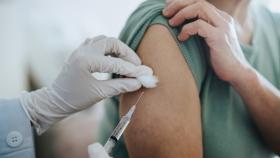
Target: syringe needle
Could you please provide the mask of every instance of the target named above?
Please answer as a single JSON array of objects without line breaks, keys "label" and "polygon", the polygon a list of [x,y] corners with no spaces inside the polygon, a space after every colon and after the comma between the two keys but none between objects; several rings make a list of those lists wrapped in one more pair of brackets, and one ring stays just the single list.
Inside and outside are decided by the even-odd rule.
[{"label": "syringe needle", "polygon": [[141,93],[135,104],[131,107],[125,116],[128,116],[126,117],[131,118],[136,108],[136,106],[144,93],[145,92],[141,92]]},{"label": "syringe needle", "polygon": [[141,93],[139,97],[134,105],[137,105],[144,93],[145,92],[141,92]]}]

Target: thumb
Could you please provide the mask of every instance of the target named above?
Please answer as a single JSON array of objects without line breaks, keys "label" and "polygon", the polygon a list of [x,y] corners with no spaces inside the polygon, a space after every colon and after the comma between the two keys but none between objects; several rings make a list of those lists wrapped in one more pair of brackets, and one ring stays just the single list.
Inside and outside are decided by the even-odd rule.
[{"label": "thumb", "polygon": [[119,79],[114,79],[101,81],[102,83],[103,88],[102,90],[104,95],[107,95],[103,97],[110,97],[118,95],[123,93],[136,91],[136,90],[140,89],[142,85],[141,84],[137,79],[133,78],[117,78]]}]

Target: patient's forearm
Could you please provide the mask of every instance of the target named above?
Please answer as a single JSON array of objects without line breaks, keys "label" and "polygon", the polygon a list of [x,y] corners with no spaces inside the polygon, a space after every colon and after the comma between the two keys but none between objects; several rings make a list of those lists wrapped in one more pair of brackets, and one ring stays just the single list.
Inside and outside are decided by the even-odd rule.
[{"label": "patient's forearm", "polygon": [[121,114],[123,115],[128,109],[137,99],[142,91],[145,92],[137,106],[131,122],[125,134],[125,139],[130,158],[198,158],[202,157],[202,147],[201,124],[200,105],[198,91],[192,74],[185,61],[180,51],[167,28],[159,25],[154,25],[149,28],[138,49],[138,52],[144,64],[153,68],[154,72],[159,78],[160,81],[157,88],[153,89],[143,89],[137,92],[126,94],[121,98]]},{"label": "patient's forearm", "polygon": [[268,81],[256,71],[252,69],[248,69],[242,74],[240,76],[237,80],[232,83],[233,87],[237,90],[245,102],[253,118],[261,133],[267,142],[274,150],[276,152],[280,155],[280,122],[279,124],[280,118],[280,91],[278,90]]}]

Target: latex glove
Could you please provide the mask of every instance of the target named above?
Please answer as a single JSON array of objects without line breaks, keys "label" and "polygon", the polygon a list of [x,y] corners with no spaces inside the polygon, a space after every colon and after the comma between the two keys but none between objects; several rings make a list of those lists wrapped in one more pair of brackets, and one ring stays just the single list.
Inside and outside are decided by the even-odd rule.
[{"label": "latex glove", "polygon": [[[87,108],[105,98],[114,96],[123,93],[138,90],[141,86],[141,84],[135,77],[146,75],[152,75],[153,73],[149,67],[141,65],[141,62],[138,56],[127,46],[125,44],[114,38],[108,38],[104,36],[99,36],[95,38],[86,40],[69,58],[67,62],[64,65],[62,70],[56,79],[50,87],[45,88],[29,93],[23,93],[20,98],[21,103],[30,120],[32,121],[36,128],[39,135],[43,132],[51,125],[55,122],[73,113]],[[95,79],[91,74],[95,72],[114,73],[130,77],[130,78],[113,79],[102,81]],[[114,57],[107,56],[109,55],[114,56]]]},{"label": "latex glove", "polygon": [[104,148],[101,144],[97,143],[95,143],[88,146],[88,148],[89,158],[111,158],[106,152]]}]

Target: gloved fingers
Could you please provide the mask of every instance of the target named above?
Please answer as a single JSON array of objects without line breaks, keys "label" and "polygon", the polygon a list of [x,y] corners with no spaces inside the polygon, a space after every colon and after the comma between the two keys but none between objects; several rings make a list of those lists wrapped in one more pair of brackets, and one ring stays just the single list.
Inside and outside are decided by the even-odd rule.
[{"label": "gloved fingers", "polygon": [[137,54],[130,48],[125,44],[119,40],[115,38],[111,37],[107,37],[103,35],[101,35],[96,37],[91,39],[92,38],[87,39],[84,43],[84,45],[91,45],[91,47],[93,47],[95,51],[95,53],[99,53],[99,55],[106,56],[111,55],[109,56],[117,57],[130,62],[136,65],[140,65],[141,63],[141,61]]},{"label": "gloved fingers", "polygon": [[95,42],[99,41],[103,39],[104,39],[108,38],[104,35],[100,35],[95,37],[90,41],[94,43]]},{"label": "gloved fingers", "polygon": [[126,76],[129,77],[136,77],[146,75],[152,75],[153,73],[152,69],[148,67],[143,65],[137,66],[127,61],[120,59],[121,58],[110,57],[104,56],[106,57],[101,57],[94,61],[92,61],[90,68],[91,68],[90,72],[96,72],[109,73],[113,73]]},{"label": "gloved fingers", "polygon": [[85,44],[92,44],[106,38],[108,38],[104,35],[101,35],[97,36],[93,38],[87,38],[84,43]]},{"label": "gloved fingers", "polygon": [[101,81],[102,88],[101,90],[104,98],[115,96],[123,93],[136,91],[136,90],[140,89],[142,85],[141,84],[137,79],[133,78],[119,78],[117,79],[113,79]]},{"label": "gloved fingers", "polygon": [[141,61],[137,54],[130,48],[125,44],[119,40],[115,38],[109,37],[103,40],[107,40],[105,42],[105,55],[110,55],[114,57],[117,57],[130,62],[138,66],[139,65],[141,64]]}]

